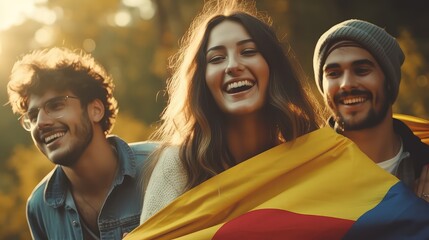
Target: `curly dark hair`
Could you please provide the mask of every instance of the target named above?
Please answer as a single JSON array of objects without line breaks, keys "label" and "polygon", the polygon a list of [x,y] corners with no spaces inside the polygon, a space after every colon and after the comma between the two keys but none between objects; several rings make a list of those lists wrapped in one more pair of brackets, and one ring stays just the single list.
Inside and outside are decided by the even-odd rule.
[{"label": "curly dark hair", "polygon": [[112,130],[118,110],[117,102],[113,95],[114,85],[112,79],[105,70],[92,56],[81,51],[55,47],[50,49],[37,50],[25,55],[14,64],[7,87],[9,98],[9,103],[14,113],[21,114],[25,113],[28,109],[28,99],[30,95],[42,96],[47,90],[64,91],[69,90],[81,100],[82,107],[96,99],[102,100],[105,109],[105,113],[103,118],[100,123],[106,135]]}]

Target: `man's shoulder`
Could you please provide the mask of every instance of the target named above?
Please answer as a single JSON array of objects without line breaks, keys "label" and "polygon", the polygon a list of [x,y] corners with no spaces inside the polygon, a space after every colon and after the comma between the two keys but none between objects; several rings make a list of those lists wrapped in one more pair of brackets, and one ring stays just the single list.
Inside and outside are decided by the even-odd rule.
[{"label": "man's shoulder", "polygon": [[411,117],[407,116],[408,118],[401,117],[403,118],[397,117],[394,118],[394,124],[395,132],[401,137],[405,151],[409,152],[414,158],[419,159],[421,166],[425,165],[429,163],[429,145],[425,141],[427,142],[427,134],[429,125],[424,124],[416,125],[418,122],[411,121]]},{"label": "man's shoulder", "polygon": [[408,115],[398,114],[394,114],[394,125],[395,131],[400,133],[400,134],[412,136],[413,135],[417,136],[421,141],[427,145],[429,145],[429,120],[428,120],[421,118]]},{"label": "man's shoulder", "polygon": [[153,152],[159,145],[160,144],[154,141],[138,141],[140,142],[135,142],[129,143],[130,148],[132,149],[135,154],[149,154]]},{"label": "man's shoulder", "polygon": [[45,199],[45,190],[49,182],[57,168],[56,166],[52,171],[47,174],[34,188],[27,200],[27,205],[28,209],[33,209],[40,208],[46,206]]},{"label": "man's shoulder", "polygon": [[429,125],[425,127],[419,126],[416,127],[413,122],[408,121],[400,118],[394,118],[394,128],[396,133],[401,137],[403,141],[421,144],[424,148],[429,148],[429,145],[424,143],[424,141],[428,139],[427,138],[424,134],[420,134],[429,131]]},{"label": "man's shoulder", "polygon": [[138,161],[136,162],[141,162],[147,159],[152,152],[157,148],[159,144],[157,142],[153,141],[145,141],[131,142],[129,143],[123,140],[119,137],[115,135],[110,135],[107,139],[116,146],[116,148],[119,154],[119,157],[123,159],[135,159]]},{"label": "man's shoulder", "polygon": [[139,165],[145,162],[154,151],[158,148],[159,144],[159,143],[151,141],[140,141],[138,142],[133,142],[128,144],[131,150],[132,151],[138,165]]}]

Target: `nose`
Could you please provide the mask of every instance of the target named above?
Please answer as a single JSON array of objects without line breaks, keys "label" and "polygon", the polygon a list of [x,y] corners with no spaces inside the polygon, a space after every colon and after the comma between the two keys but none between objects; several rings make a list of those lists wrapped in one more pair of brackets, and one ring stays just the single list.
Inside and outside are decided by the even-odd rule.
[{"label": "nose", "polygon": [[346,90],[353,89],[357,87],[357,80],[353,74],[349,71],[345,71],[341,79],[340,84],[340,88],[344,90]]},{"label": "nose", "polygon": [[36,124],[35,126],[40,129],[46,126],[52,125],[53,123],[53,119],[42,109],[38,112]]},{"label": "nose", "polygon": [[244,68],[243,64],[241,64],[238,58],[234,56],[228,58],[228,64],[225,70],[225,73],[231,76],[236,76],[240,74],[244,69]]}]

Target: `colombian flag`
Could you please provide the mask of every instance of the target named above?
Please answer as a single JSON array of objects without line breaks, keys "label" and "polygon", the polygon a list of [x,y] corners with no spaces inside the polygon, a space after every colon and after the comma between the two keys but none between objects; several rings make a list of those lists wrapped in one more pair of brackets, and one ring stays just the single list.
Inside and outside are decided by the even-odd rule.
[{"label": "colombian flag", "polygon": [[185,193],[126,236],[126,240],[149,239],[301,239],[429,239],[429,204],[417,197],[396,178],[378,167],[349,140],[326,127],[301,137],[294,141],[282,144],[241,163],[214,177]]}]

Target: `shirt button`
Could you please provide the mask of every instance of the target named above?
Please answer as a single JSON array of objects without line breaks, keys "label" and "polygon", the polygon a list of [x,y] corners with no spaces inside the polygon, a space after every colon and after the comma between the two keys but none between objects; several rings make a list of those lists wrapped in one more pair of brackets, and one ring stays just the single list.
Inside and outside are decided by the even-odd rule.
[{"label": "shirt button", "polygon": [[73,226],[76,227],[80,224],[75,220],[73,220],[72,223]]}]

